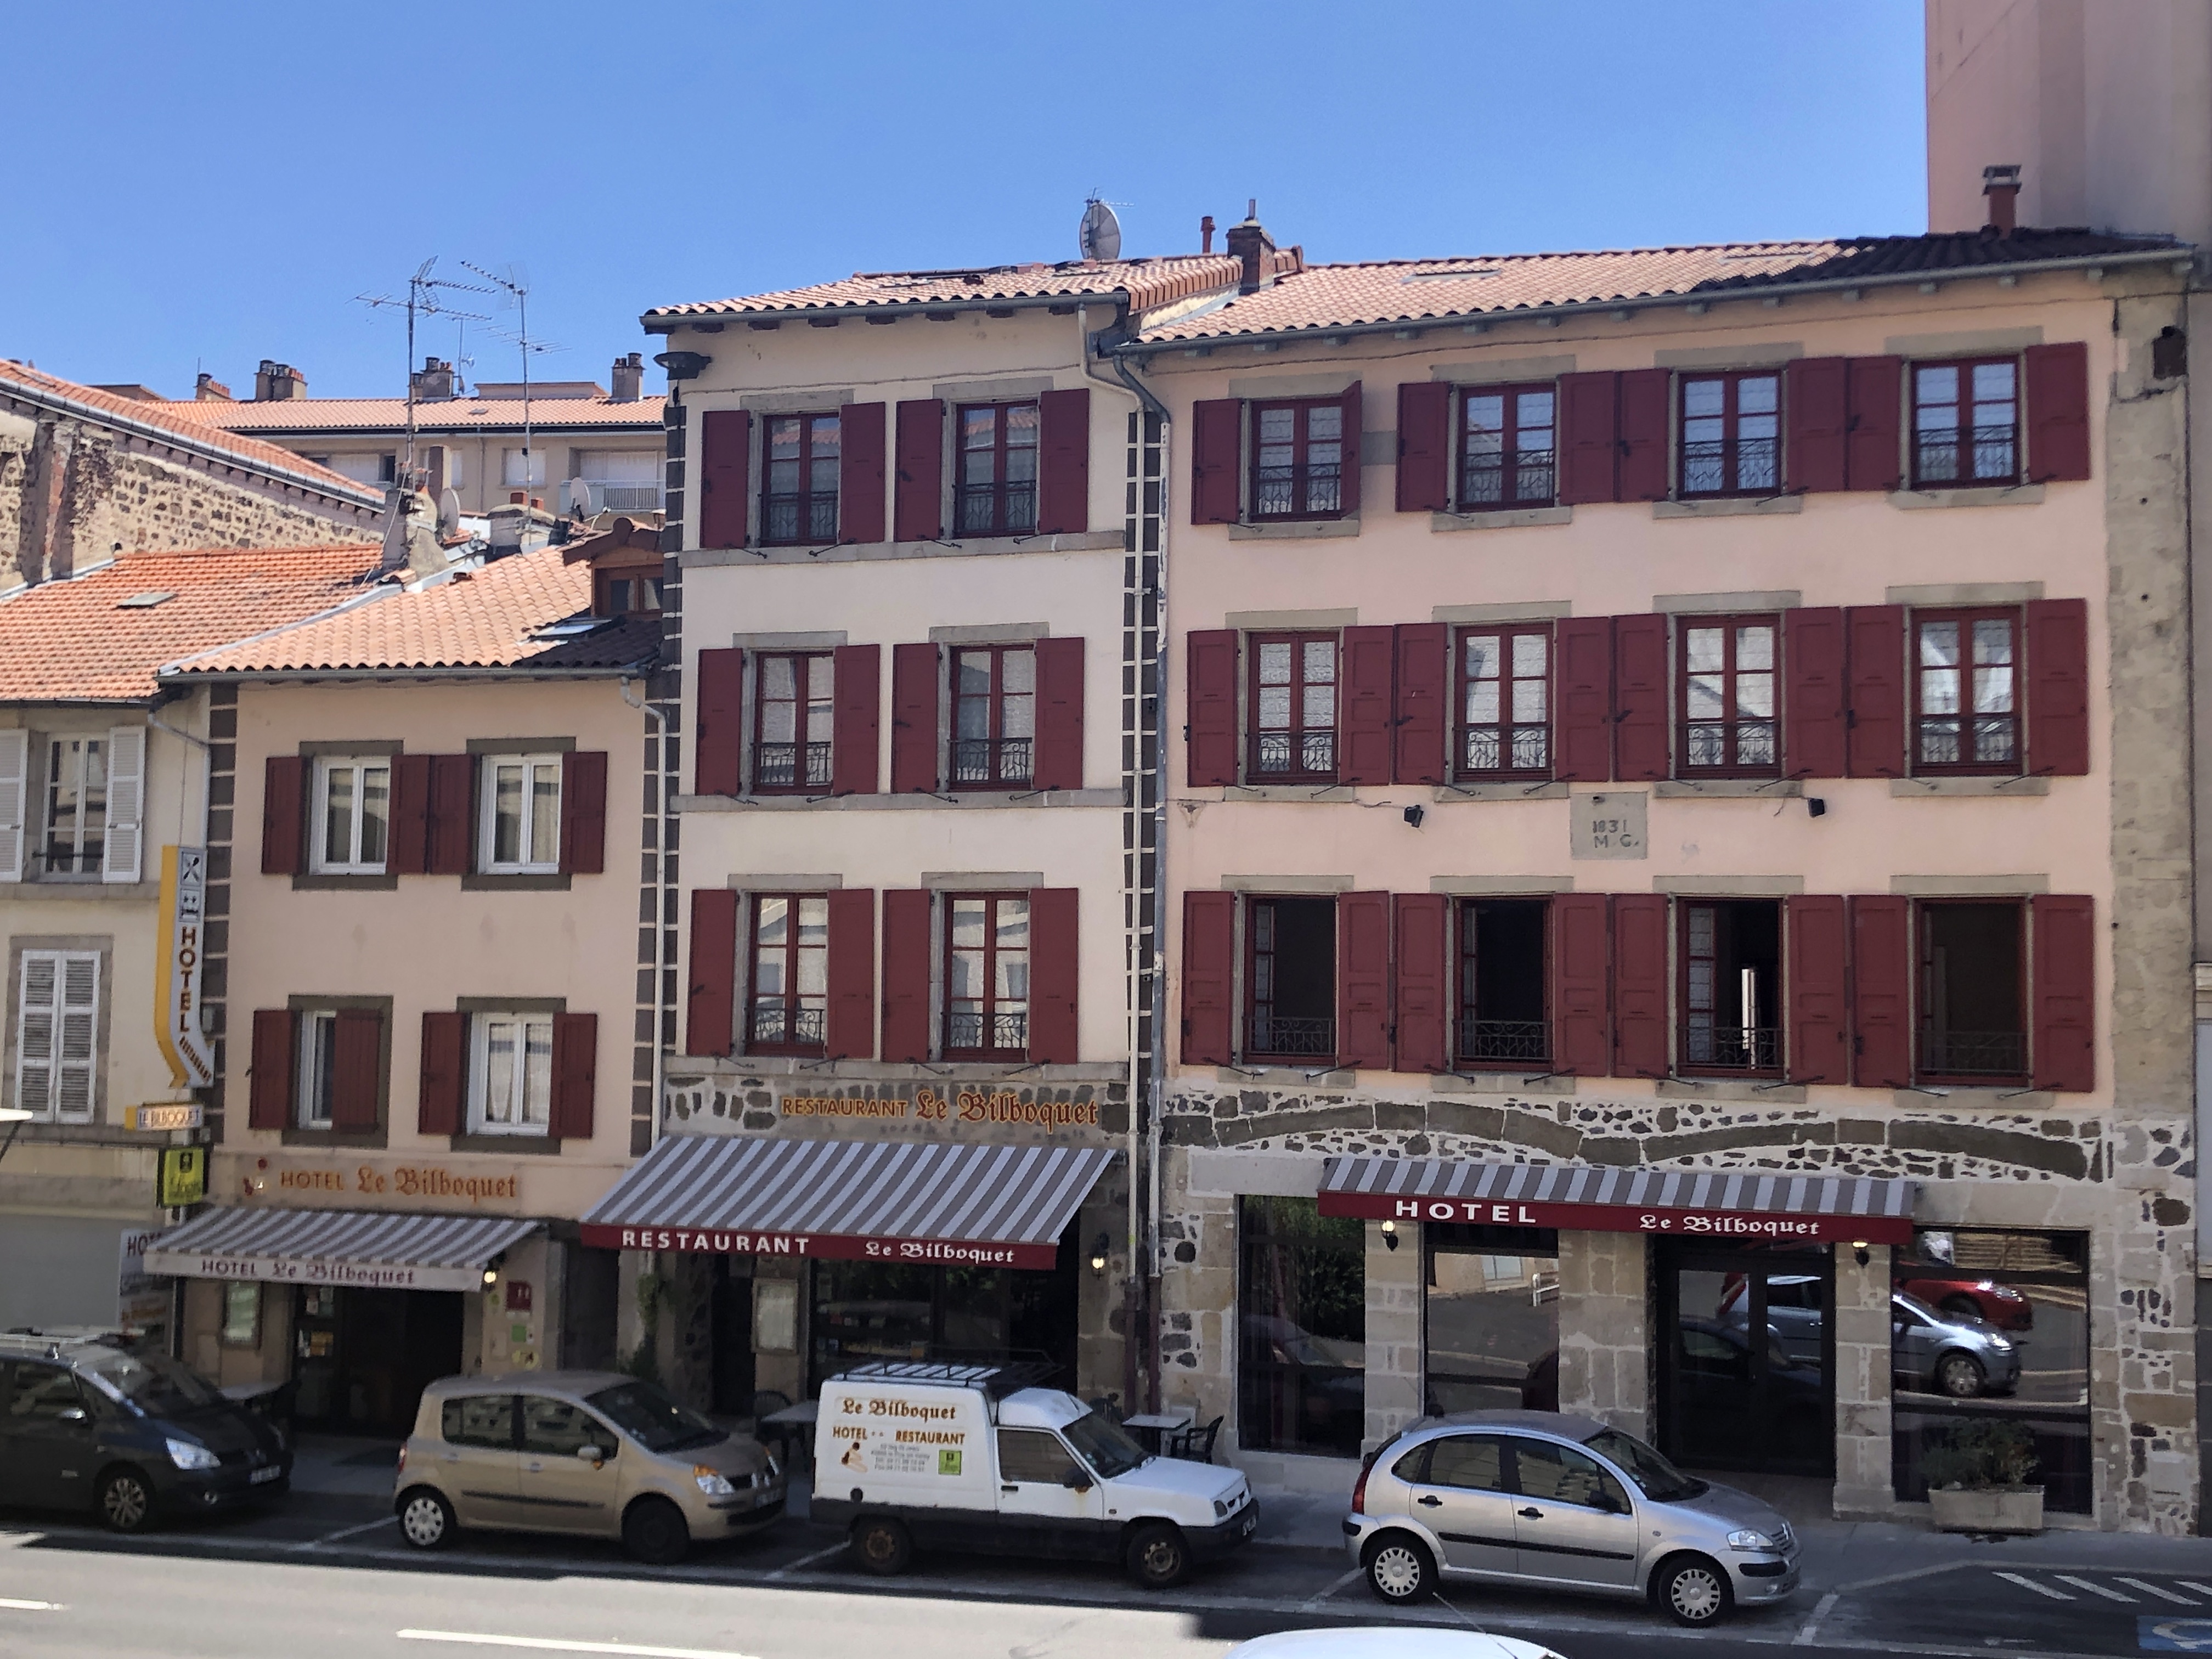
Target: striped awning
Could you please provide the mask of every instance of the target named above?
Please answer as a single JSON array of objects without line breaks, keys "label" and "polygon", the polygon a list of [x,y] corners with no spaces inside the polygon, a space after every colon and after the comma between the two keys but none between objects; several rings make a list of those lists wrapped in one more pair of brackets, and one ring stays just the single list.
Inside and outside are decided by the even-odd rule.
[{"label": "striped awning", "polygon": [[1322,1214],[1357,1218],[1632,1232],[1717,1241],[1910,1243],[1916,1184],[1902,1180],[1721,1170],[1674,1170],[1345,1156],[1327,1159],[1318,1199]]},{"label": "striped awning", "polygon": [[410,1290],[465,1291],[478,1288],[484,1268],[497,1256],[543,1224],[534,1220],[483,1216],[226,1207],[197,1218],[158,1237],[144,1254],[144,1271],[155,1275]]},{"label": "striped awning", "polygon": [[1050,1268],[1060,1235],[1114,1155],[1108,1149],[1059,1146],[957,1145],[853,1139],[777,1139],[693,1135],[664,1139],[583,1218],[583,1243],[611,1249],[769,1254],[842,1259]]}]

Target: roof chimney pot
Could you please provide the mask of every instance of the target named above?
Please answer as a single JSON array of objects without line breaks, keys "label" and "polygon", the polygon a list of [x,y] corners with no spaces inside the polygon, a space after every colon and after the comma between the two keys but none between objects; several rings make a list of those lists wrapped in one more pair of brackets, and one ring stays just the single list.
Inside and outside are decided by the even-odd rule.
[{"label": "roof chimney pot", "polygon": [[1251,294],[1273,283],[1272,257],[1276,246],[1256,216],[1256,200],[1251,203],[1252,213],[1244,222],[1230,228],[1224,238],[1226,253],[1241,260],[1243,267],[1240,281],[1240,292]]},{"label": "roof chimney pot", "polygon": [[611,402],[628,403],[639,401],[642,394],[643,361],[641,353],[634,351],[615,360],[611,370]]},{"label": "roof chimney pot", "polygon": [[1202,254],[1211,254],[1216,227],[1213,216],[1209,214],[1202,216],[1200,227]]},{"label": "roof chimney pot", "polygon": [[304,376],[293,367],[264,358],[257,368],[254,401],[258,402],[299,399],[307,398],[307,385]]},{"label": "roof chimney pot", "polygon": [[2017,198],[2020,191],[2021,167],[2018,164],[1989,166],[1983,168],[1984,191],[1988,204],[1984,234],[2008,236],[2016,228]]},{"label": "roof chimney pot", "polygon": [[452,399],[456,393],[453,363],[427,356],[422,370],[411,376],[413,395],[420,401]]},{"label": "roof chimney pot", "polygon": [[215,380],[211,374],[202,370],[198,374],[195,391],[195,399],[200,401],[234,401],[229,386]]}]

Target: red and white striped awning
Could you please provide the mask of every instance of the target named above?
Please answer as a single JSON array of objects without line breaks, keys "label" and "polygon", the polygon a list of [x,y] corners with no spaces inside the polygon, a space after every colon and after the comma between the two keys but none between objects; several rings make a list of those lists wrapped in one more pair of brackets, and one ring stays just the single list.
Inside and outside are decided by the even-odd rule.
[{"label": "red and white striped awning", "polygon": [[599,1248],[780,1255],[838,1259],[1049,1268],[1054,1264],[1059,1237],[1115,1154],[1103,1148],[689,1135],[665,1139],[582,1218],[583,1243]]},{"label": "red and white striped awning", "polygon": [[543,1224],[531,1218],[228,1206],[213,1210],[158,1237],[144,1253],[144,1271],[155,1275],[410,1290],[467,1291],[480,1287],[483,1271],[496,1256]]},{"label": "red and white striped awning", "polygon": [[1910,1243],[1916,1185],[1905,1180],[1717,1170],[1691,1171],[1344,1156],[1327,1159],[1318,1199],[1322,1214],[1352,1218],[1631,1232],[1715,1241]]}]

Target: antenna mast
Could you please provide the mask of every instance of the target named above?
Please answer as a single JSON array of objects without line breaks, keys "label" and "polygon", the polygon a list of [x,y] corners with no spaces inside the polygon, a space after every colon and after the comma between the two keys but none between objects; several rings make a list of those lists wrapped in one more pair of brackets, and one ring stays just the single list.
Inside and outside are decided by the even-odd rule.
[{"label": "antenna mast", "polygon": [[414,488],[417,396],[415,365],[417,317],[445,314],[465,320],[489,320],[479,314],[463,312],[442,304],[438,297],[441,290],[487,294],[493,290],[431,276],[438,255],[426,259],[409,280],[407,296],[403,301],[387,295],[357,295],[356,300],[373,308],[404,307],[406,318],[406,411],[404,451],[401,477],[409,489]]},{"label": "antenna mast", "polygon": [[523,469],[526,499],[532,483],[532,412],[530,374],[531,357],[533,353],[558,351],[564,348],[552,343],[533,342],[528,335],[526,306],[529,287],[526,272],[520,264],[509,264],[502,275],[463,259],[464,266],[503,289],[519,311],[519,330],[513,338],[521,353],[524,424]]}]

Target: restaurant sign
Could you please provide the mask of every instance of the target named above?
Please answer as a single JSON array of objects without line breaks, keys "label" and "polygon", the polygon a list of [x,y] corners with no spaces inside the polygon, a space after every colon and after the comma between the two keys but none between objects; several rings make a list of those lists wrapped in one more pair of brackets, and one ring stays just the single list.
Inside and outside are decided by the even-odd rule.
[{"label": "restaurant sign", "polygon": [[784,1094],[778,1103],[783,1118],[858,1119],[982,1127],[1010,1126],[1052,1129],[1101,1127],[1097,1101],[1025,1098],[1022,1091],[961,1085],[941,1091],[925,1084],[915,1090],[911,1099],[896,1096],[844,1096],[794,1093]]},{"label": "restaurant sign", "polygon": [[1051,1270],[1057,1260],[1056,1243],[1028,1243],[934,1238],[872,1237],[799,1232],[763,1232],[724,1228],[641,1226],[585,1223],[580,1231],[586,1247],[616,1249],[771,1255],[843,1261],[870,1261],[907,1265],[991,1266],[1038,1270]]},{"label": "restaurant sign", "polygon": [[1910,1243],[1914,1225],[1911,1217],[1726,1209],[1668,1208],[1622,1204],[1563,1203],[1510,1199],[1448,1198],[1369,1192],[1323,1190],[1317,1200],[1322,1215],[1351,1218],[1529,1227],[1565,1231],[1627,1232],[1714,1242],[1830,1243]]}]

